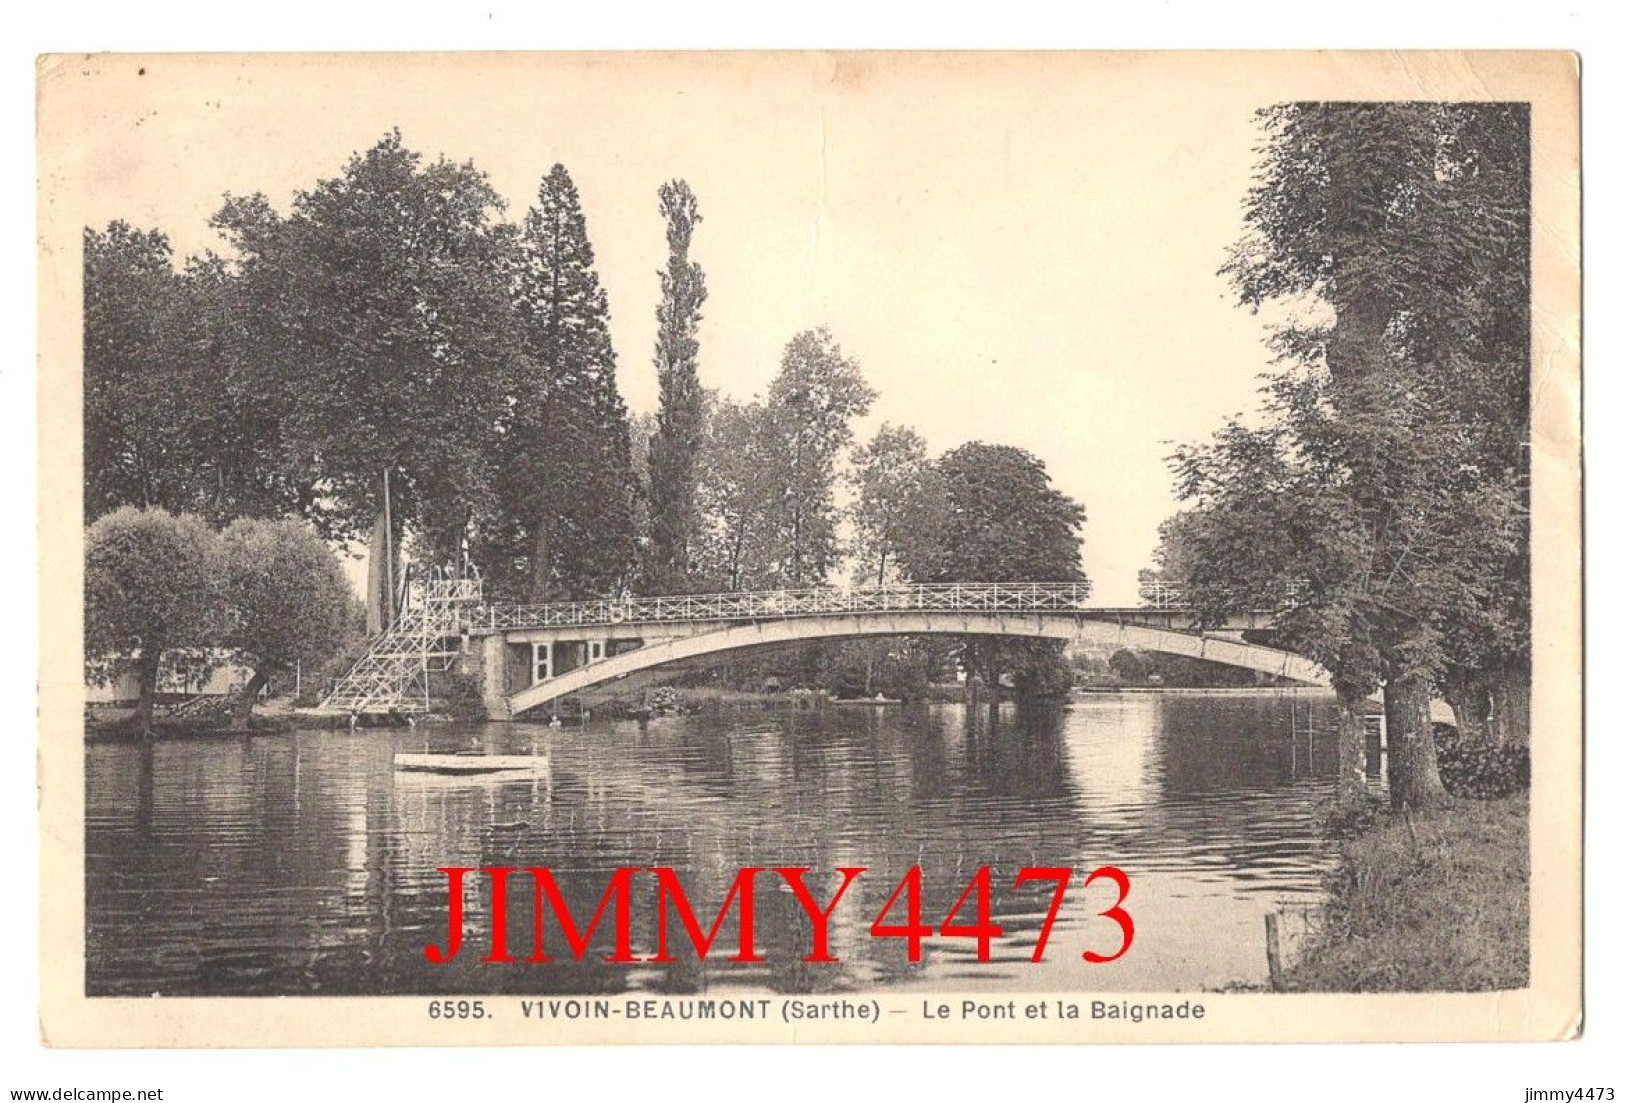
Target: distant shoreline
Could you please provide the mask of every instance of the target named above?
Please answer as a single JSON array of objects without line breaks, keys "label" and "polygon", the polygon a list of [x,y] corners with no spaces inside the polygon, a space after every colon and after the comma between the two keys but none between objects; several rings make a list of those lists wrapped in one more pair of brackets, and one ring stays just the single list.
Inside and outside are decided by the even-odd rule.
[{"label": "distant shoreline", "polygon": [[1090,687],[1074,687],[1072,693],[1077,694],[1187,694],[1212,695],[1216,694],[1249,696],[1254,695],[1279,695],[1284,693],[1307,692],[1332,696],[1334,692],[1328,688],[1310,685],[1282,686],[1206,687],[1134,686],[1112,687],[1108,686]]}]

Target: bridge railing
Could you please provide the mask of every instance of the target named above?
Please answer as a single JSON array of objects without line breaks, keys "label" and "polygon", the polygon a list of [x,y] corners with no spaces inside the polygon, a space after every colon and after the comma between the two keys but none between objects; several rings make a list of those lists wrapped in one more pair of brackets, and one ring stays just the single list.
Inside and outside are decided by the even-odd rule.
[{"label": "bridge railing", "polygon": [[776,619],[850,613],[895,612],[1020,612],[1073,611],[1086,608],[1090,590],[1088,583],[1036,583],[962,583],[901,585],[878,588],[824,588],[627,598],[532,605],[488,605],[471,613],[471,627],[492,630],[643,623]]},{"label": "bridge railing", "polygon": [[[1183,581],[1150,580],[1139,584],[1138,595],[1144,607],[1159,610],[1183,610],[1191,608],[1193,603],[1190,587]],[[1309,591],[1307,582],[1290,582],[1283,586],[1272,601],[1258,599],[1238,590],[1209,590],[1208,597],[1238,602],[1249,608],[1268,608],[1279,609],[1294,604]]]},{"label": "bridge railing", "polygon": [[1159,580],[1152,580],[1139,584],[1139,597],[1147,607],[1158,609],[1183,608],[1187,603],[1186,587],[1184,583]]}]

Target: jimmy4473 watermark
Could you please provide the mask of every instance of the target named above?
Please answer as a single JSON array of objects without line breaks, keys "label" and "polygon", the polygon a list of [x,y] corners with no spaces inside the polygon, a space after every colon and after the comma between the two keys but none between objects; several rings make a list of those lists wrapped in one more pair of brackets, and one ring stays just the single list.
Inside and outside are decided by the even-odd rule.
[{"label": "jimmy4473 watermark", "polygon": [[[427,944],[423,952],[430,963],[446,964],[462,950],[464,899],[469,884],[483,876],[490,890],[489,952],[480,961],[495,964],[546,963],[554,960],[544,946],[545,916],[551,911],[575,961],[583,958],[607,910],[613,915],[614,948],[603,960],[614,963],[675,961],[668,948],[668,916],[676,916],[700,960],[706,959],[735,901],[738,908],[738,945],[731,962],[762,962],[755,945],[755,897],[757,876],[770,872],[767,867],[740,868],[709,930],[703,929],[672,867],[620,867],[612,876],[584,929],[575,921],[549,868],[440,867],[447,880],[447,934],[444,946]],[[920,961],[923,940],[935,936],[975,939],[978,961],[990,961],[992,943],[1003,936],[1003,928],[992,920],[993,873],[986,866],[977,868],[938,927],[922,921],[922,870],[912,866],[902,877],[870,925],[871,937],[904,939],[909,962]],[[862,867],[838,867],[841,881],[826,905],[819,902],[804,880],[811,867],[776,867],[771,870],[800,904],[811,927],[811,944],[803,962],[837,962],[828,945],[829,921],[850,886],[868,870]],[[1082,950],[1083,961],[1103,965],[1122,958],[1134,940],[1134,922],[1124,907],[1130,888],[1129,877],[1114,866],[1100,866],[1083,877],[1084,888],[1100,879],[1116,888],[1115,902],[1097,914],[1116,923],[1119,935],[1114,946]],[[1030,960],[1041,962],[1074,871],[1064,867],[1021,868],[1010,887],[1012,891],[1048,886],[1052,896]],[[640,958],[632,950],[632,913],[634,896],[633,877],[645,884],[652,877],[657,936],[655,955]],[[513,956],[508,941],[508,892],[528,879],[535,904],[528,957]]]}]

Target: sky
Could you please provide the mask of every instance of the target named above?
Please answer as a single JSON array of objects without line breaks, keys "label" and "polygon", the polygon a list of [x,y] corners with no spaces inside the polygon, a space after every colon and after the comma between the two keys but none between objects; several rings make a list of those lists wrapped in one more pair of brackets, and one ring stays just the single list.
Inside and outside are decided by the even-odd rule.
[{"label": "sky", "polygon": [[680,176],[695,189],[702,215],[691,253],[704,269],[710,293],[700,330],[702,383],[740,399],[765,390],[787,341],[800,330],[826,325],[880,394],[858,437],[886,422],[912,425],[938,454],[972,439],[1020,446],[1043,460],[1058,487],[1086,506],[1084,564],[1102,603],[1133,603],[1136,571],[1150,564],[1158,524],[1177,508],[1166,459],[1174,443],[1204,439],[1226,416],[1254,406],[1266,323],[1238,305],[1217,271],[1237,236],[1258,133],[1254,112],[1269,102],[1242,56],[777,56],[419,56],[367,65],[330,58],[112,57],[64,61],[62,106],[78,113],[82,220],[97,227],[115,218],[165,231],[181,255],[221,246],[206,223],[225,195],[263,192],[279,209],[396,126],[412,149],[481,167],[519,220],[549,167],[561,161],[576,181],[609,304],[622,393],[633,411],[652,411],[658,398],[652,357],[664,238],[656,187]]}]

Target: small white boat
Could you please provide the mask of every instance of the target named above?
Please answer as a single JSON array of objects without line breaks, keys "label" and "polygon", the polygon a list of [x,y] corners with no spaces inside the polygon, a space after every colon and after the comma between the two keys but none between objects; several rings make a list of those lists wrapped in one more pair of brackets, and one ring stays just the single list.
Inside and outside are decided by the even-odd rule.
[{"label": "small white boat", "polygon": [[394,756],[395,770],[460,775],[469,775],[505,772],[519,772],[534,773],[547,771],[549,761],[547,755],[491,755],[474,752],[464,753],[401,753]]}]

